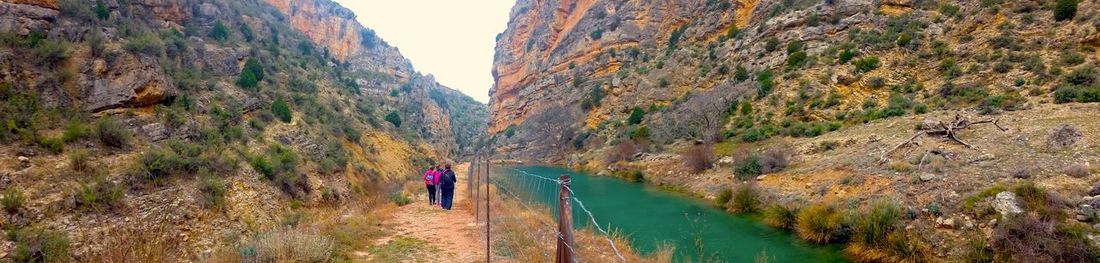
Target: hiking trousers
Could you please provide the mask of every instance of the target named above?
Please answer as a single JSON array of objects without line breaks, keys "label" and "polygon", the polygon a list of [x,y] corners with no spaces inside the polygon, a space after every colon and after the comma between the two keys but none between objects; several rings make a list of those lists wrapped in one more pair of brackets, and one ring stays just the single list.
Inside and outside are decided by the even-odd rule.
[{"label": "hiking trousers", "polygon": [[436,196],[436,187],[433,185],[426,185],[428,195],[429,203],[430,204],[436,204],[437,201]]},{"label": "hiking trousers", "polygon": [[441,204],[442,208],[447,210],[451,210],[454,192],[454,188],[441,187],[442,189],[442,195]]}]

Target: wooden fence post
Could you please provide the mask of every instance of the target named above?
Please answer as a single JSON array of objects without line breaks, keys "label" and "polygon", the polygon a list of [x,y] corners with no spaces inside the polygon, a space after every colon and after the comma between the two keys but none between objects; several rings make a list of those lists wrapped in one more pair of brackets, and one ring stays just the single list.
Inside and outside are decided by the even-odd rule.
[{"label": "wooden fence post", "polygon": [[559,179],[561,183],[559,194],[559,227],[558,232],[559,236],[557,244],[556,262],[561,263],[574,263],[573,238],[571,218],[571,207],[569,186],[570,184],[570,176],[566,174],[562,174]]},{"label": "wooden fence post", "polygon": [[[473,188],[474,192],[475,218],[475,223],[480,222],[480,182],[481,184],[480,177],[480,169],[474,169],[474,186]],[[477,162],[481,160],[478,158],[470,166],[479,166]],[[471,190],[471,188],[467,188],[467,191]]]}]

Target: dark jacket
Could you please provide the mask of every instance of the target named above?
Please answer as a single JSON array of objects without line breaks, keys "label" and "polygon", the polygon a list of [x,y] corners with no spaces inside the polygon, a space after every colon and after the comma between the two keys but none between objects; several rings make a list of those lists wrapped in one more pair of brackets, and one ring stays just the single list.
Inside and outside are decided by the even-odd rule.
[{"label": "dark jacket", "polygon": [[453,189],[457,180],[456,176],[453,170],[447,169],[443,174],[440,180],[440,184],[442,188]]}]

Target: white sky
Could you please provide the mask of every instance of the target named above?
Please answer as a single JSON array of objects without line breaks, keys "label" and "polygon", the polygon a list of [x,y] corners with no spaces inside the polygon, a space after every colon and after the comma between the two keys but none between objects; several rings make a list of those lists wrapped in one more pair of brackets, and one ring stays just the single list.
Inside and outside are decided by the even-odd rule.
[{"label": "white sky", "polygon": [[489,90],[493,83],[491,72],[496,35],[505,30],[510,10],[514,4],[513,0],[334,0],[355,12],[360,23],[376,31],[378,35],[391,45],[398,47],[403,55],[412,61],[414,67],[422,73],[434,75],[437,81],[444,85],[459,90],[483,103],[488,102]]}]

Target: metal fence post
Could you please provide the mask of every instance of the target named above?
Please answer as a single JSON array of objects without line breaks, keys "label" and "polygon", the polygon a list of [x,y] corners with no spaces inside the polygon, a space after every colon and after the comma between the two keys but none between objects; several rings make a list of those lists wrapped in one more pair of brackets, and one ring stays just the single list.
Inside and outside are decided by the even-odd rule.
[{"label": "metal fence post", "polygon": [[559,194],[559,227],[558,232],[559,236],[557,244],[556,257],[556,262],[561,263],[574,263],[574,257],[572,247],[574,246],[571,219],[571,207],[569,186],[570,184],[570,176],[566,174],[562,174],[559,179],[561,183]]},{"label": "metal fence post", "polygon": [[490,181],[490,161],[486,159],[485,164],[485,170],[486,184],[485,188],[486,194],[486,255],[486,262],[489,263],[491,259],[491,248],[490,244],[491,236],[491,204],[489,183]]}]

